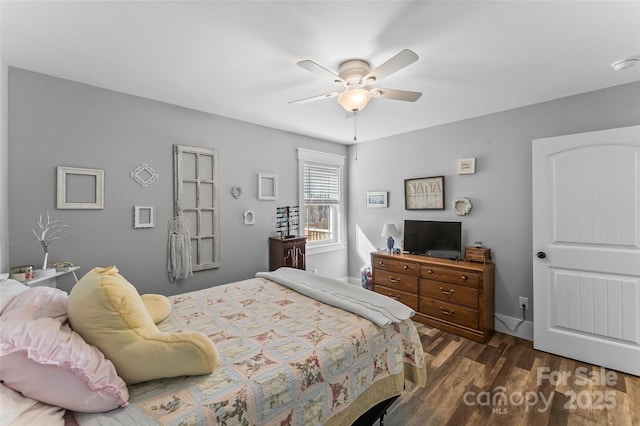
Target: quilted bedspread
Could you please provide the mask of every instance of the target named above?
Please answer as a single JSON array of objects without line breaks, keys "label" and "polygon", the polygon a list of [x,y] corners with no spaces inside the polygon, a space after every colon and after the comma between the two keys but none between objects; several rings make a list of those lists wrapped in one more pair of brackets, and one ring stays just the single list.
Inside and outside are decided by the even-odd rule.
[{"label": "quilted bedspread", "polygon": [[246,280],[170,297],[173,307],[171,316],[158,325],[161,330],[169,332],[200,331],[209,336],[216,346],[220,357],[219,364],[210,375],[157,380],[130,386],[130,406],[99,414],[74,413],[79,425],[154,425],[320,425],[339,417],[357,398],[361,406],[365,397],[371,400],[366,402],[368,407],[387,397],[379,392],[372,398],[370,387],[385,388],[387,380],[394,378],[408,379],[422,386],[425,381],[424,353],[415,326],[410,320],[382,327],[349,312],[324,304],[264,278]]}]

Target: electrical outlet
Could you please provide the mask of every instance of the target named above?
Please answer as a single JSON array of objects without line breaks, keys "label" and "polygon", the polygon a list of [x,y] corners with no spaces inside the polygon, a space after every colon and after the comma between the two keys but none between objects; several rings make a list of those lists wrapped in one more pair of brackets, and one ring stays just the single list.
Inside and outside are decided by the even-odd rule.
[{"label": "electrical outlet", "polygon": [[313,274],[318,275],[318,269],[313,269],[312,272]]},{"label": "electrical outlet", "polygon": [[528,300],[528,299],[529,298],[520,296],[519,299],[519,307],[522,307],[524,304],[525,309],[527,310],[529,309]]}]

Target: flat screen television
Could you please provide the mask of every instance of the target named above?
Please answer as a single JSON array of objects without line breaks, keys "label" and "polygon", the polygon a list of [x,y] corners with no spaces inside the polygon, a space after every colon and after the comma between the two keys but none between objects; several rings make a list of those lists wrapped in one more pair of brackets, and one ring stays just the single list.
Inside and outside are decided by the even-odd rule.
[{"label": "flat screen television", "polygon": [[404,251],[409,253],[429,256],[441,258],[458,259],[462,257],[462,222],[438,221],[404,220]]}]

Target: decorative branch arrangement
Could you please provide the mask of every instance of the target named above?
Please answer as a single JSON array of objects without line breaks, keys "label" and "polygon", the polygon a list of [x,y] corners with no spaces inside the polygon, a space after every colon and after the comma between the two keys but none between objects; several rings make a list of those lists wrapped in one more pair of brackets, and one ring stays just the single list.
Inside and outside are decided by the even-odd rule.
[{"label": "decorative branch arrangement", "polygon": [[281,233],[281,238],[284,238],[290,235],[291,231],[299,230],[299,206],[286,206],[284,207],[277,207],[276,212],[277,212],[276,219],[276,227],[277,231]]},{"label": "decorative branch arrangement", "polygon": [[61,224],[61,220],[51,220],[48,210],[46,213],[46,221],[43,220],[42,212],[39,217],[34,223],[32,231],[37,240],[40,242],[45,254],[42,269],[46,271],[49,251],[49,245],[55,241],[60,240],[64,240],[70,237],[69,232],[70,227],[67,225]]}]

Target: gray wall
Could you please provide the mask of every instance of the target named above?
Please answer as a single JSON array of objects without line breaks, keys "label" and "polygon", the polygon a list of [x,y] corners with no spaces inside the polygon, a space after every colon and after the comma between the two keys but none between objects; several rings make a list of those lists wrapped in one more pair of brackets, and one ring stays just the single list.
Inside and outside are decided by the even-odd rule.
[{"label": "gray wall", "polygon": [[[274,231],[276,206],[297,205],[298,183],[297,147],[344,155],[348,154],[345,146],[259,126],[14,68],[9,68],[9,178],[8,211],[11,230],[9,242],[11,265],[30,264],[40,265],[43,257],[42,249],[31,234],[33,220],[42,212],[49,211],[53,217],[71,225],[75,234],[71,240],[53,243],[50,250],[50,262],[69,260],[80,266],[83,273],[95,266],[116,265],[124,276],[143,293],[155,292],[170,295],[251,277],[257,272],[268,268],[268,238]],[[167,276],[167,222],[173,215],[173,143],[218,149],[220,158],[221,244],[221,265],[219,269],[199,272],[184,282],[169,283]],[[55,210],[56,170],[57,165],[101,169],[105,170],[105,208],[101,210]],[[347,276],[347,250],[308,256],[307,269],[318,269],[322,275],[338,278]],[[155,203],[157,208],[157,227],[150,229],[133,229],[133,207],[140,203]],[[257,175],[260,171],[278,175],[278,201],[257,201]],[[147,163],[159,173],[159,180],[147,188],[140,187],[130,176],[130,172],[142,163]],[[242,212],[253,209],[257,218],[255,226],[244,226]],[[235,185],[243,187],[243,195],[237,200],[230,195],[230,188]],[[67,280],[58,286],[67,290],[72,284]]]},{"label": "gray wall", "polygon": [[[441,220],[461,220],[463,224],[463,245],[470,245],[478,239],[491,248],[496,267],[496,312],[510,317],[521,318],[517,296],[529,297],[528,321],[532,319],[533,305],[532,272],[532,202],[531,153],[532,139],[640,124],[640,82],[615,87],[435,127],[349,147],[349,212],[350,240],[354,241],[356,227],[360,227],[375,247],[385,247],[380,235],[383,223],[394,223],[402,229],[404,219]],[[445,175],[445,193],[446,211],[408,211],[404,209],[404,178]],[[365,191],[389,191],[389,209],[365,209]],[[449,202],[460,196],[468,196],[474,206],[469,216],[461,217],[452,212]],[[457,158],[476,157],[476,175],[457,175]],[[352,277],[357,276],[363,263],[354,249],[354,245],[349,246],[349,272]]]},{"label": "gray wall", "polygon": [[8,68],[5,62],[2,52],[0,50],[0,272],[9,271],[9,235],[8,212]]}]

